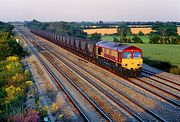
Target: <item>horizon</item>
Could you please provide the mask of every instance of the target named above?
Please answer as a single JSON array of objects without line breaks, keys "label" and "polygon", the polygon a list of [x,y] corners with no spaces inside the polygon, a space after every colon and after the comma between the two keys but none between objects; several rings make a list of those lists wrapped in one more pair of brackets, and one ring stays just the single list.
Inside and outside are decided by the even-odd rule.
[{"label": "horizon", "polygon": [[[133,22],[131,23],[136,22],[140,22],[144,23],[153,22],[151,23],[158,22],[164,22],[162,23],[171,22],[180,23],[180,21],[104,21],[100,20],[94,21],[65,21],[59,20],[55,21],[57,20],[53,21],[41,21],[36,19],[32,19],[32,20],[16,21],[7,21],[10,22],[29,22],[35,20],[39,21],[40,22],[78,22],[76,23],[87,22],[96,23],[100,21],[104,22],[105,23],[114,23],[127,22],[131,22],[129,23]],[[1,20],[0,20],[2,22],[6,22]]]}]

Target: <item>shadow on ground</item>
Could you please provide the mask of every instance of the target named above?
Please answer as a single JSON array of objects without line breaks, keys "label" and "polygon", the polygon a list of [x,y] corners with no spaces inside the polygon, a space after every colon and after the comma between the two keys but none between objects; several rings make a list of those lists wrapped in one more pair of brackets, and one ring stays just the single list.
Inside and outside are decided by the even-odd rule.
[{"label": "shadow on ground", "polygon": [[179,69],[177,68],[179,67],[175,66],[172,65],[168,62],[161,61],[153,60],[148,57],[145,57],[143,60],[145,61],[143,62],[153,67],[161,70],[167,72],[171,73],[178,74]]}]

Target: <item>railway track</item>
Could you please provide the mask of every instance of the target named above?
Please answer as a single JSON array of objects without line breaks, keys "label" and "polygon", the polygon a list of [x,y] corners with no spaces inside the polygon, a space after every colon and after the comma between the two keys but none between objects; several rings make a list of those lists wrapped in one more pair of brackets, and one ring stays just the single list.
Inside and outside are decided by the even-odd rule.
[{"label": "railway track", "polygon": [[[163,119],[155,113],[148,109],[137,101],[132,98],[127,94],[124,92],[119,90],[113,86],[109,83],[100,78],[101,77],[96,76],[92,73],[88,71],[84,68],[78,65],[71,61],[71,64],[72,62],[75,66],[70,66],[69,64],[69,68],[76,70],[77,74],[78,73],[86,79],[88,80],[90,79],[86,77],[87,75],[86,73],[84,76],[84,73],[80,73],[80,70],[75,69],[74,67],[77,66],[80,67],[77,69],[82,68],[80,69],[91,75],[92,78],[91,79],[95,80],[96,78],[96,82],[92,81],[89,82],[93,83],[94,86],[99,89],[103,89],[101,91],[103,90],[103,93],[108,94],[111,94],[111,95],[110,97],[114,99],[116,102],[117,103],[119,104],[118,100],[119,102],[120,100],[112,96],[116,96],[118,95],[113,94],[115,95],[113,95],[111,93],[105,92],[109,90],[106,90],[103,88],[108,86],[111,90],[118,92],[117,93],[125,98],[137,106],[141,108],[145,111],[150,114],[156,118],[161,121],[166,121]],[[101,82],[107,86],[105,86],[103,87],[97,84],[99,82],[97,81]],[[58,56],[57,55],[53,53],[55,55],[57,56],[55,57],[60,57]],[[64,63],[66,62],[68,61],[64,61]],[[63,57],[63,55],[60,56]],[[128,108],[127,106],[126,108]]]},{"label": "railway track", "polygon": [[[55,82],[59,88],[63,90],[66,94],[75,107],[79,112],[84,119],[84,120],[89,122],[92,121],[90,118],[89,119],[86,112],[84,112],[83,108],[81,108],[76,99],[70,94],[66,88],[61,82],[60,80],[47,65],[39,55],[34,51],[32,50],[34,49],[31,49],[41,63],[45,68],[50,75],[53,80],[54,82],[55,80]],[[89,98],[82,90],[78,88],[76,84],[73,84],[78,91],[80,91],[81,95],[85,97],[91,104],[96,110],[97,111],[106,119],[104,120],[111,121],[113,121],[103,112],[104,111],[99,108],[101,107],[99,107],[90,99]],[[72,80],[65,74],[61,71],[60,73],[62,73],[62,74],[66,79],[72,83]],[[28,38],[28,36],[24,34],[26,37],[25,41],[27,38],[27,40],[31,41]],[[38,50],[37,47],[36,49]],[[41,51],[40,53],[42,54]]]},{"label": "railway track", "polygon": [[[128,108],[123,105],[123,104],[116,100],[115,102],[125,110],[127,111],[125,112],[127,112],[138,120],[140,121],[144,121],[129,109],[126,109]],[[56,62],[52,60],[53,58],[54,57],[50,57],[46,54],[42,54],[47,58],[48,58],[49,62],[53,63],[52,64],[58,71],[63,72],[58,66],[53,62]],[[115,98],[111,95],[110,95],[106,92],[104,90],[100,90],[103,88],[96,86],[98,85],[94,86],[96,85],[92,85],[95,87],[99,89],[99,90],[107,95],[108,95],[109,98],[114,100]],[[87,77],[83,75],[83,78],[85,78],[87,81]],[[82,76],[82,74],[77,73],[81,76]],[[72,84],[77,84],[75,82]],[[73,68],[70,66],[69,64],[70,68]],[[76,72],[78,72],[77,69]],[[40,50],[42,49],[41,47]],[[88,81],[90,80],[89,78]],[[65,63],[64,61],[63,63]],[[96,102],[95,100],[94,102]],[[92,80],[91,81],[92,83]]]},{"label": "railway track", "polygon": [[[148,113],[150,114],[158,120],[161,121],[166,121],[155,113],[154,113],[150,110],[146,109],[146,107],[138,103],[139,102],[133,99],[125,93],[116,89],[117,88],[112,88],[114,87],[110,85],[112,84],[105,83],[106,85],[107,86],[118,93],[119,94],[126,98],[127,99],[132,102],[136,102],[133,104],[135,104],[140,107]],[[134,82],[133,81],[133,85],[134,84],[138,86],[155,95],[166,100],[174,105],[178,106],[179,108],[179,104],[167,98],[168,99],[165,99],[166,97],[162,95],[158,95],[158,93],[154,92],[146,87],[144,87]],[[43,48],[40,46],[43,46],[43,44],[39,44],[41,45],[38,47],[40,51],[41,49],[42,53],[43,51],[46,52],[47,50],[51,50],[51,54],[53,53],[54,56],[59,57],[56,53],[54,53],[52,49],[44,49],[44,46]],[[93,81],[90,82],[94,84],[94,88],[95,87],[101,91],[106,91],[106,90],[94,83],[93,82]],[[137,116],[137,117],[132,114],[133,112],[131,109],[128,113],[135,117],[137,120],[142,121],[144,121],[140,118],[142,117]],[[104,83],[104,81],[99,78],[93,76],[95,76],[95,75],[91,73],[88,74],[92,75],[90,76],[95,78],[95,79],[100,81]],[[79,71],[73,67],[79,66],[78,67],[80,66],[76,65],[76,66],[75,65],[68,67],[72,69],[74,68],[74,71],[77,72]],[[115,102],[119,102],[119,100],[118,99],[114,97],[113,101],[114,100]],[[128,79],[127,79],[126,79],[129,83],[130,81],[132,84],[132,81]],[[87,71],[81,67],[80,68],[86,72],[89,72]],[[66,59],[68,58],[65,58],[63,59],[67,61],[64,61],[64,63],[68,61]],[[109,95],[111,94],[107,92],[108,93],[104,93],[104,94]],[[121,103],[126,109],[129,107],[125,106]],[[84,76],[83,75],[84,79],[88,79],[86,78],[88,77]],[[112,96],[109,96],[110,99],[112,97],[113,98]],[[61,57],[63,57],[62,54]],[[51,59],[50,57],[49,61]],[[134,113],[135,115],[137,114],[135,113]],[[52,60],[51,62],[53,63]],[[79,75],[81,75],[80,73]],[[78,71],[75,71],[76,70]]]},{"label": "railway track", "polygon": [[[101,79],[89,72],[85,69],[84,68],[79,66],[73,62],[72,61],[70,62],[79,67],[90,74],[95,78],[92,79],[97,79],[102,82],[104,83],[109,87],[115,91],[119,94],[121,95],[133,103],[139,107],[140,107],[145,111],[155,117],[159,120],[162,121],[166,121],[163,119],[155,113],[150,110],[149,110],[141,104],[139,103],[135,100],[130,97],[125,93],[119,90],[118,90],[112,86],[113,85],[106,83],[108,82],[105,82]],[[56,55],[58,54],[55,54],[55,53],[51,51],[51,53],[57,57],[62,61],[63,60],[64,60],[63,63],[65,63],[67,64],[66,65],[70,66],[68,67],[75,70],[74,71],[76,70],[77,73],[82,76],[83,74],[78,71],[81,71],[74,68],[76,66],[72,66],[68,64],[66,63],[67,62],[67,60],[65,62],[65,59],[67,59],[67,58],[62,55],[60,56],[62,57],[64,57],[64,59],[61,59],[59,58],[61,57]],[[98,86],[98,85],[93,82],[93,84],[95,87],[102,91],[103,88]],[[116,102],[117,103],[119,103],[117,99],[112,97],[114,96],[113,95],[109,96],[114,99]],[[82,77],[86,78],[84,79],[90,80],[86,77],[87,75]],[[103,92],[103,93],[108,94],[110,93],[106,93],[104,89]],[[50,49],[45,49],[48,50]],[[92,84],[92,81],[90,81],[91,82]]]},{"label": "railway track", "polygon": [[[164,93],[169,95],[177,99],[178,101],[180,98],[179,96],[164,89],[159,87],[159,86],[154,85],[154,84],[147,81],[143,80],[139,78],[137,78],[135,79],[146,84],[156,89],[164,92]],[[159,82],[161,81],[153,80],[154,81],[160,83],[164,85],[164,83]],[[176,88],[169,86],[170,88],[175,89],[176,89]],[[148,79],[151,79],[152,81],[152,79],[148,77]],[[166,86],[168,86],[167,84]],[[133,79],[133,78],[132,77],[132,79]],[[178,91],[179,91],[179,90],[178,89]]]},{"label": "railway track", "polygon": [[[127,79],[129,78],[125,79],[129,82],[130,82],[140,87],[153,94],[165,100],[174,105],[178,107],[180,107],[180,103],[178,102],[176,102],[179,100],[179,96],[175,96],[177,95],[171,94],[171,93],[166,91],[166,90],[159,88],[151,84],[146,82],[143,80],[137,78],[135,79]],[[171,100],[173,99],[167,98],[167,96],[161,94],[156,91],[153,90],[148,87],[141,84],[142,83],[143,83],[155,88],[156,89],[157,89],[164,92],[164,93],[169,95],[175,98],[177,98],[177,100],[177,101]]]},{"label": "railway track", "polygon": [[155,77],[163,80],[167,82],[171,83],[175,85],[180,86],[180,82],[178,83],[179,82],[174,82],[174,81],[164,77],[156,75],[157,73],[144,69],[143,68],[143,73],[145,73],[149,75],[151,75]]},{"label": "railway track", "polygon": [[[140,81],[146,84],[159,90],[164,92],[164,93],[169,95],[172,96],[172,97],[177,99],[177,101],[171,100],[172,99],[165,97],[167,96],[162,95],[157,92],[156,92],[151,89],[149,89],[149,88],[137,83],[138,82],[134,82],[134,80],[132,83],[132,80],[128,78],[124,78],[125,80],[134,84],[140,87],[153,94],[167,101],[176,106],[180,107],[180,103],[176,102],[179,100],[179,96],[172,93],[156,86],[149,83],[140,79],[136,78],[136,80]],[[103,66],[100,67],[105,68]],[[162,84],[164,84],[163,82]],[[173,86],[172,88],[174,88]]]},{"label": "railway track", "polygon": [[[155,78],[153,78],[149,75],[143,73],[142,76],[148,79],[156,82],[156,83],[163,84],[165,86],[175,90],[179,92],[180,92],[180,85],[170,84],[168,84],[167,80],[158,80]],[[154,76],[153,75],[153,77],[154,77]],[[155,77],[156,77],[156,76],[155,75]]]}]

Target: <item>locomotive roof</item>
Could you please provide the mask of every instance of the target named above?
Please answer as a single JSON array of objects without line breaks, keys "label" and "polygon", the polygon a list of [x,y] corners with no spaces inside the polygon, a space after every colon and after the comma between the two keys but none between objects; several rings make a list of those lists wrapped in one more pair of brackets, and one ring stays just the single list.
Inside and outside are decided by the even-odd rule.
[{"label": "locomotive roof", "polygon": [[123,44],[115,42],[105,41],[104,40],[99,42],[95,45],[102,47],[107,48],[114,50],[119,50],[117,51],[121,52],[125,50],[137,50],[141,51],[142,50],[134,46],[126,45],[128,44]]}]

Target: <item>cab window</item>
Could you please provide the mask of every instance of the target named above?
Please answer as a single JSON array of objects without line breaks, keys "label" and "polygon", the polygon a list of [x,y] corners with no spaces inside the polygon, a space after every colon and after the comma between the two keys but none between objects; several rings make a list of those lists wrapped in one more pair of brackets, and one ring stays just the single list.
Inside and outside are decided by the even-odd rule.
[{"label": "cab window", "polygon": [[101,55],[102,49],[102,47],[98,47],[98,54]]},{"label": "cab window", "polygon": [[124,58],[128,59],[132,58],[131,53],[132,52],[124,52]]},{"label": "cab window", "polygon": [[133,55],[134,58],[141,58],[141,52],[134,52]]}]

